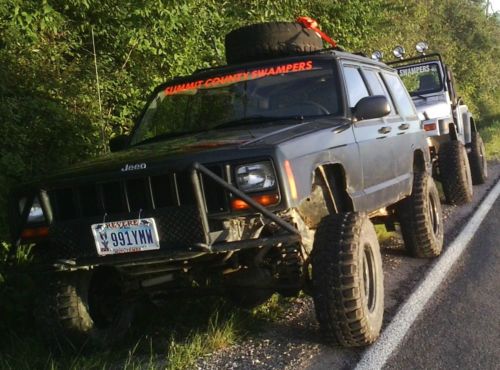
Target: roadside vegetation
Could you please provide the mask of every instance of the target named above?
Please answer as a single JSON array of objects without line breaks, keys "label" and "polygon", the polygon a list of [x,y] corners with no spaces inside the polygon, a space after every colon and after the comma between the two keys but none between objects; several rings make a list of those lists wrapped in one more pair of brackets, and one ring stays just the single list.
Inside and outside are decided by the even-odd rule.
[{"label": "roadside vegetation", "polygon": [[483,139],[485,143],[487,158],[494,161],[500,161],[500,116],[484,120],[480,126],[480,132]]},{"label": "roadside vegetation", "polygon": [[[36,278],[24,272],[30,268],[32,255],[29,245],[19,249],[10,268],[5,263],[9,249],[6,211],[7,195],[10,188],[65,165],[106,152],[108,140],[116,135],[129,132],[146,98],[154,86],[176,75],[186,75],[198,69],[224,64],[224,34],[237,27],[260,21],[290,21],[303,14],[317,19],[322,29],[348,51],[362,51],[369,55],[376,49],[383,50],[386,60],[391,60],[393,47],[401,43],[411,56],[416,42],[426,40],[432,50],[441,52],[454,73],[461,96],[478,119],[489,160],[500,160],[500,68],[500,15],[485,14],[486,0],[433,0],[408,2],[404,0],[315,0],[307,2],[296,0],[244,0],[236,2],[221,2],[217,0],[184,0],[173,2],[99,1],[93,0],[13,0],[0,2],[0,332],[0,368],[12,369],[37,368],[59,369],[94,368],[188,368],[201,355],[235,343],[267,322],[279,319],[289,301],[275,296],[267,304],[249,312],[236,309],[220,299],[210,298],[169,302],[165,309],[141,307],[142,317],[119,348],[89,352],[78,349],[58,355],[49,352],[34,324],[33,302],[36,298]],[[387,238],[393,235],[381,229],[378,236]]]}]

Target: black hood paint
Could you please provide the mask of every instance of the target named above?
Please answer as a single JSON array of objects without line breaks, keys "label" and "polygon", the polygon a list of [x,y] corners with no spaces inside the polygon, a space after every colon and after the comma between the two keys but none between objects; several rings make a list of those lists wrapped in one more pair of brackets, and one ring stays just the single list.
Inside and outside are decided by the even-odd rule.
[{"label": "black hood paint", "polygon": [[105,173],[115,176],[120,173],[128,175],[138,174],[145,170],[120,171],[126,164],[130,165],[146,163],[147,170],[169,163],[190,162],[204,162],[230,160],[239,157],[247,151],[254,151],[258,148],[265,152],[269,152],[274,147],[285,141],[319,130],[336,126],[347,123],[346,119],[321,118],[307,121],[283,121],[252,125],[248,125],[244,127],[227,128],[198,133],[146,144],[134,146],[122,151],[106,154],[93,159],[76,164],[55,173],[41,182],[45,183],[74,182],[75,178],[90,177]]}]

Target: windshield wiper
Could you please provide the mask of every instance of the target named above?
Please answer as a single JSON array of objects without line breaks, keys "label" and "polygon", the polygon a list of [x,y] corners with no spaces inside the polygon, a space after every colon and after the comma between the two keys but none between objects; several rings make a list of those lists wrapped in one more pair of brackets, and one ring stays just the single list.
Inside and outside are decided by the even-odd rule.
[{"label": "windshield wiper", "polygon": [[216,129],[232,127],[244,126],[250,124],[254,124],[265,123],[288,120],[300,120],[300,121],[304,120],[304,116],[300,116],[294,115],[296,116],[252,116],[226,122],[216,126],[212,127],[212,129]]},{"label": "windshield wiper", "polygon": [[425,100],[426,100],[429,98],[420,94],[414,93],[411,94],[412,98],[414,96],[416,96]]},{"label": "windshield wiper", "polygon": [[176,132],[164,133],[141,141],[135,144],[133,146],[164,140],[178,137],[186,135],[193,134],[205,131],[207,130],[195,130],[197,131]]}]

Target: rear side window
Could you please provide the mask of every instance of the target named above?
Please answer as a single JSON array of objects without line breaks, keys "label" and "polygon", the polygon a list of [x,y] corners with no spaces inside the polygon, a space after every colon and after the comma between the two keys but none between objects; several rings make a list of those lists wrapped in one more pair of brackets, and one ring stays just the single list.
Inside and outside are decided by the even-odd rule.
[{"label": "rear side window", "polygon": [[364,97],[369,96],[368,90],[360,73],[359,69],[355,67],[345,66],[344,70],[349,100],[349,107],[353,108],[359,100]]},{"label": "rear side window", "polygon": [[385,73],[383,75],[386,82],[393,98],[398,107],[399,114],[405,117],[409,117],[416,116],[415,109],[407,91],[403,84],[397,75]]},{"label": "rear side window", "polygon": [[393,115],[397,114],[392,101],[391,97],[381,79],[380,75],[376,72],[372,70],[363,70],[364,75],[372,93],[372,95],[384,95],[387,99],[391,108],[391,112],[390,115]]}]

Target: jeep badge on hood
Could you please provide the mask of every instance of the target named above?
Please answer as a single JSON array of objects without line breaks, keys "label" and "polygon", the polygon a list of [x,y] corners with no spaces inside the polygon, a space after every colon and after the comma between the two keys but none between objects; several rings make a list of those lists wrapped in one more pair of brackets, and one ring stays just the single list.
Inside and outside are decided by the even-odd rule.
[{"label": "jeep badge on hood", "polygon": [[141,170],[146,169],[147,166],[146,163],[139,163],[137,164],[125,164],[125,166],[120,170],[123,172],[131,171],[136,170]]}]

